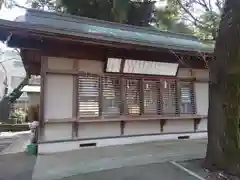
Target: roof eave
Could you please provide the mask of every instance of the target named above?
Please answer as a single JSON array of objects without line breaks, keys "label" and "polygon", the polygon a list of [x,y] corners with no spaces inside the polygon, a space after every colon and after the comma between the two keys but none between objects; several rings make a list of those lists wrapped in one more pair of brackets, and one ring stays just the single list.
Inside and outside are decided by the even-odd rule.
[{"label": "roof eave", "polygon": [[[61,29],[57,29],[47,26],[42,26],[26,23],[20,22],[16,22],[4,20],[0,20],[0,39],[1,41],[5,41],[8,39],[9,35],[16,33],[21,33],[24,31],[28,32],[37,33],[40,35],[48,35],[52,37],[59,36],[69,36],[73,38],[73,39],[77,37],[79,38],[79,33],[73,32],[66,32],[66,30]],[[210,54],[213,53],[213,48],[209,46],[210,47],[198,48],[198,49],[190,47],[182,46],[175,45],[167,46],[164,44],[159,43],[159,44],[134,40],[126,40],[121,38],[113,37],[105,35],[101,35],[101,36],[89,33],[81,33],[81,38],[86,38],[100,40],[108,42],[115,42],[141,46],[151,47],[156,48],[162,48],[176,50],[185,51],[198,52]]]}]

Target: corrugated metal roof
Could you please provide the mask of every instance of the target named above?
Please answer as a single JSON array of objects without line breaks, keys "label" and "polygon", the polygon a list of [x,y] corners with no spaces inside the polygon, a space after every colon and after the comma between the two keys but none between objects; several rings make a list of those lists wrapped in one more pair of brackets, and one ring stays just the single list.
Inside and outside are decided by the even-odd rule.
[{"label": "corrugated metal roof", "polygon": [[[174,49],[178,50],[191,51],[199,51],[209,53],[213,53],[213,45],[205,44],[200,41],[195,37],[181,34],[177,34],[168,32],[160,32],[151,29],[140,27],[126,25],[98,20],[87,18],[63,14],[40,11],[32,10],[27,10],[26,15],[16,19],[16,23],[18,26],[22,24],[26,28],[32,28],[36,30],[40,31],[72,36],[92,38],[98,40],[102,40],[116,42],[121,42],[152,47]],[[4,26],[4,22],[0,20],[0,27]]]}]

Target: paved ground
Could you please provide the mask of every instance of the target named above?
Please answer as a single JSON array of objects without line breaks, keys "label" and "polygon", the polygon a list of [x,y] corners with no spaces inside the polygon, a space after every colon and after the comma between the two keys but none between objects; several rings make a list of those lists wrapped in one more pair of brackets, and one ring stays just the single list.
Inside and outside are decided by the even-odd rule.
[{"label": "paved ground", "polygon": [[61,179],[62,180],[198,180],[198,179],[177,167],[172,164],[168,162],[164,163],[155,163],[146,165],[131,167],[127,167],[110,170],[101,171],[77,175]]},{"label": "paved ground", "polygon": [[31,180],[34,167],[36,160],[36,156],[31,155],[24,153],[18,153],[14,154],[0,155],[0,180]]},{"label": "paved ground", "polygon": [[13,138],[3,138],[5,139],[0,139],[0,152],[1,152],[6,148],[14,141]]},{"label": "paved ground", "polygon": [[206,140],[181,140],[177,141],[156,142],[119,146],[83,149],[76,151],[47,155],[35,156],[24,153],[20,153],[4,155],[0,155],[0,180],[51,180],[55,179],[62,180],[130,180],[196,180],[197,178],[170,162],[173,161],[178,161],[177,163],[194,171],[200,176],[204,175],[199,168],[199,161],[184,161],[191,159],[198,159],[204,157],[206,145]]},{"label": "paved ground", "polygon": [[29,144],[30,137],[30,133],[29,131],[26,131],[22,132],[0,132],[0,154],[7,153],[15,153],[24,151],[24,150],[28,143]]},{"label": "paved ground", "polygon": [[[144,177],[145,180],[149,175],[149,179],[159,178],[160,175],[165,175],[164,180],[180,178],[182,174],[182,179],[191,178],[185,173],[178,174],[178,168],[166,162],[173,161],[180,161],[203,158],[205,156],[206,144],[206,140],[177,140],[179,141],[156,142],[137,144],[117,146],[96,148],[83,149],[76,151],[62,153],[58,153],[53,155],[42,155],[38,156],[33,174],[33,180],[43,180],[60,179],[66,177],[78,179],[94,179],[104,177],[103,179],[115,178],[126,179],[133,179],[136,175],[136,178]],[[166,169],[169,169],[169,173],[167,173]]]}]

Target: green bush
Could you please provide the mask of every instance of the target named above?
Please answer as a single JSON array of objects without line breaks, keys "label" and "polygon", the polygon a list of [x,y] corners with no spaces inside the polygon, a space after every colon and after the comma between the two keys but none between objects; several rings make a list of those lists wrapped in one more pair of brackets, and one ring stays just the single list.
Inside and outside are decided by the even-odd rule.
[{"label": "green bush", "polygon": [[24,123],[25,119],[26,113],[20,109],[18,109],[14,111],[11,115],[10,119],[13,124],[20,124]]}]

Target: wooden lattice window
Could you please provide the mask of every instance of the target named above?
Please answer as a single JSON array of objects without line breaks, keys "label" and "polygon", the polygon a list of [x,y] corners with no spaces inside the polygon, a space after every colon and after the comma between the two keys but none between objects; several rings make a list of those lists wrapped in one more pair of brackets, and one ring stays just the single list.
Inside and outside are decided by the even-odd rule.
[{"label": "wooden lattice window", "polygon": [[78,79],[78,113],[80,118],[103,116],[105,118],[118,117],[121,115],[164,115],[187,114],[195,114],[195,105],[193,89],[193,84],[189,82],[180,82],[176,83],[176,80],[170,79],[153,80],[121,78],[116,76],[105,76],[101,77],[92,75],[80,75]]},{"label": "wooden lattice window", "polygon": [[113,77],[106,76],[108,77],[102,77],[102,97],[103,95],[102,104],[102,115],[105,117],[113,117],[120,116],[120,107],[121,103],[120,90],[121,89],[120,84],[120,79]]},{"label": "wooden lattice window", "polygon": [[161,99],[162,113],[165,114],[174,114],[178,113],[177,110],[178,102],[176,92],[176,81],[174,80],[161,80],[161,93],[162,101]]},{"label": "wooden lattice window", "polygon": [[95,117],[99,116],[99,104],[100,100],[99,93],[99,80],[100,78],[96,76],[92,76],[84,75],[83,76],[79,76],[79,80],[78,85],[79,83],[78,92],[78,99],[79,117]]},{"label": "wooden lattice window", "polygon": [[183,114],[194,114],[195,112],[195,100],[193,91],[193,87],[192,83],[188,82],[179,82],[179,97],[180,95],[179,99],[180,113]]},{"label": "wooden lattice window", "polygon": [[140,113],[140,80],[134,80],[126,79],[125,82],[125,114],[134,115],[139,115]]},{"label": "wooden lattice window", "polygon": [[157,115],[158,113],[158,109],[159,95],[158,82],[154,81],[145,81],[144,80],[143,85],[144,105],[144,114]]}]

